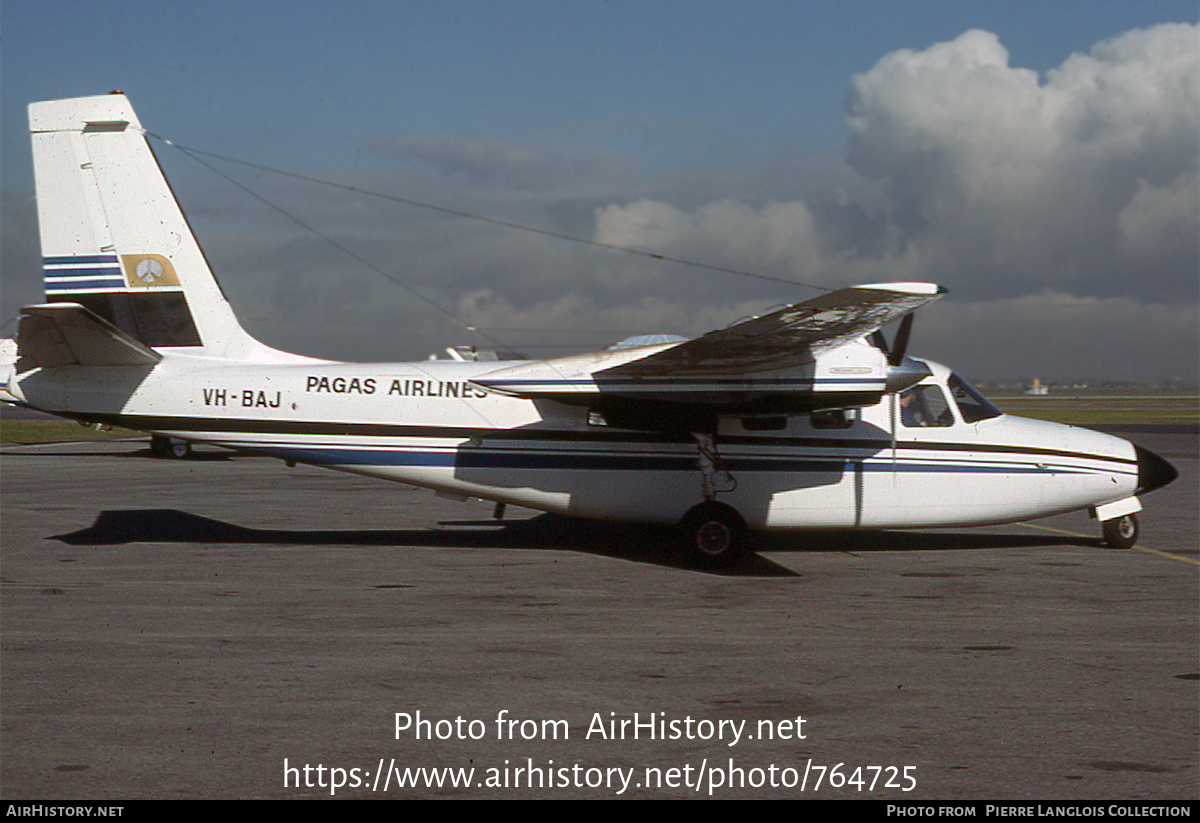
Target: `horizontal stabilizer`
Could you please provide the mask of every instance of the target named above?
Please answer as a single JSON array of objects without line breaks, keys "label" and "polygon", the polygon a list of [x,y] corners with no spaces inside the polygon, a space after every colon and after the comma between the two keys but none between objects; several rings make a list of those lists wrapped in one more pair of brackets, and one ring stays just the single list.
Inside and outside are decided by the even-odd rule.
[{"label": "horizontal stabilizer", "polygon": [[83,306],[72,303],[53,303],[26,307],[20,322],[18,336],[18,372],[37,367],[51,367],[73,365],[102,366],[151,365],[162,360],[160,355]]}]

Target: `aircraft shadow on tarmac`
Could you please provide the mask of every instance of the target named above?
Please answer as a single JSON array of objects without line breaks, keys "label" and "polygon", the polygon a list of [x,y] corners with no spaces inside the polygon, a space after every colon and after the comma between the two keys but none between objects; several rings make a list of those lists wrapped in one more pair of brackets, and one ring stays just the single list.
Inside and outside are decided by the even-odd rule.
[{"label": "aircraft shadow on tarmac", "polygon": [[[173,509],[102,511],[90,527],[50,538],[75,546],[151,543],[437,547],[479,549],[522,549],[546,551],[573,551],[673,568],[687,568],[671,529],[603,523],[547,514],[525,519],[446,521],[436,529],[364,530],[299,530],[250,528]],[[1100,539],[1040,534],[965,533],[829,530],[754,535],[754,549],[759,552],[826,552],[939,551],[1004,548],[1033,548],[1059,545],[1100,546]],[[754,553],[732,568],[709,573],[755,577],[797,576],[795,572]]]}]

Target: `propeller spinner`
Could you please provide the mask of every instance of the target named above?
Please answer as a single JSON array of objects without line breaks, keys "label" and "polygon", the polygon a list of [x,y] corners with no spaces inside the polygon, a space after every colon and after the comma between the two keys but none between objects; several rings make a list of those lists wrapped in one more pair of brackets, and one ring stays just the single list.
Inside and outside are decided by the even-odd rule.
[{"label": "propeller spinner", "polygon": [[871,341],[886,355],[889,366],[886,387],[887,393],[896,393],[911,387],[932,374],[927,364],[905,356],[912,329],[914,314],[909,312],[901,320],[893,343],[890,347],[881,330],[877,330],[871,334]]}]

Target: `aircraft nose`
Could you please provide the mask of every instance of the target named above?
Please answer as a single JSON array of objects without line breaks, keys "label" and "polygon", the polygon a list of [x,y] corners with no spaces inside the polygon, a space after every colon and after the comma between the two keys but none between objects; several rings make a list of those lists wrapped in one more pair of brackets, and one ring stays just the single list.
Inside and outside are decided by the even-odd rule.
[{"label": "aircraft nose", "polygon": [[1144,494],[1167,485],[1177,478],[1178,473],[1174,466],[1158,455],[1142,447],[1135,445],[1138,469],[1138,494]]}]

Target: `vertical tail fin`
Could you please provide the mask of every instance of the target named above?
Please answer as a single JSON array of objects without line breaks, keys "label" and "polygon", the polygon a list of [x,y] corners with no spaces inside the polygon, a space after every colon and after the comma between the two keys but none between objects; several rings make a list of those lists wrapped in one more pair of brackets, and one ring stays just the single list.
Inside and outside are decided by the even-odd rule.
[{"label": "vertical tail fin", "polygon": [[152,348],[178,348],[196,353],[242,359],[270,351],[249,336],[239,325],[162,173],[129,101],[120,93],[102,96],[34,103],[29,110],[47,301],[80,303],[133,338]]}]

